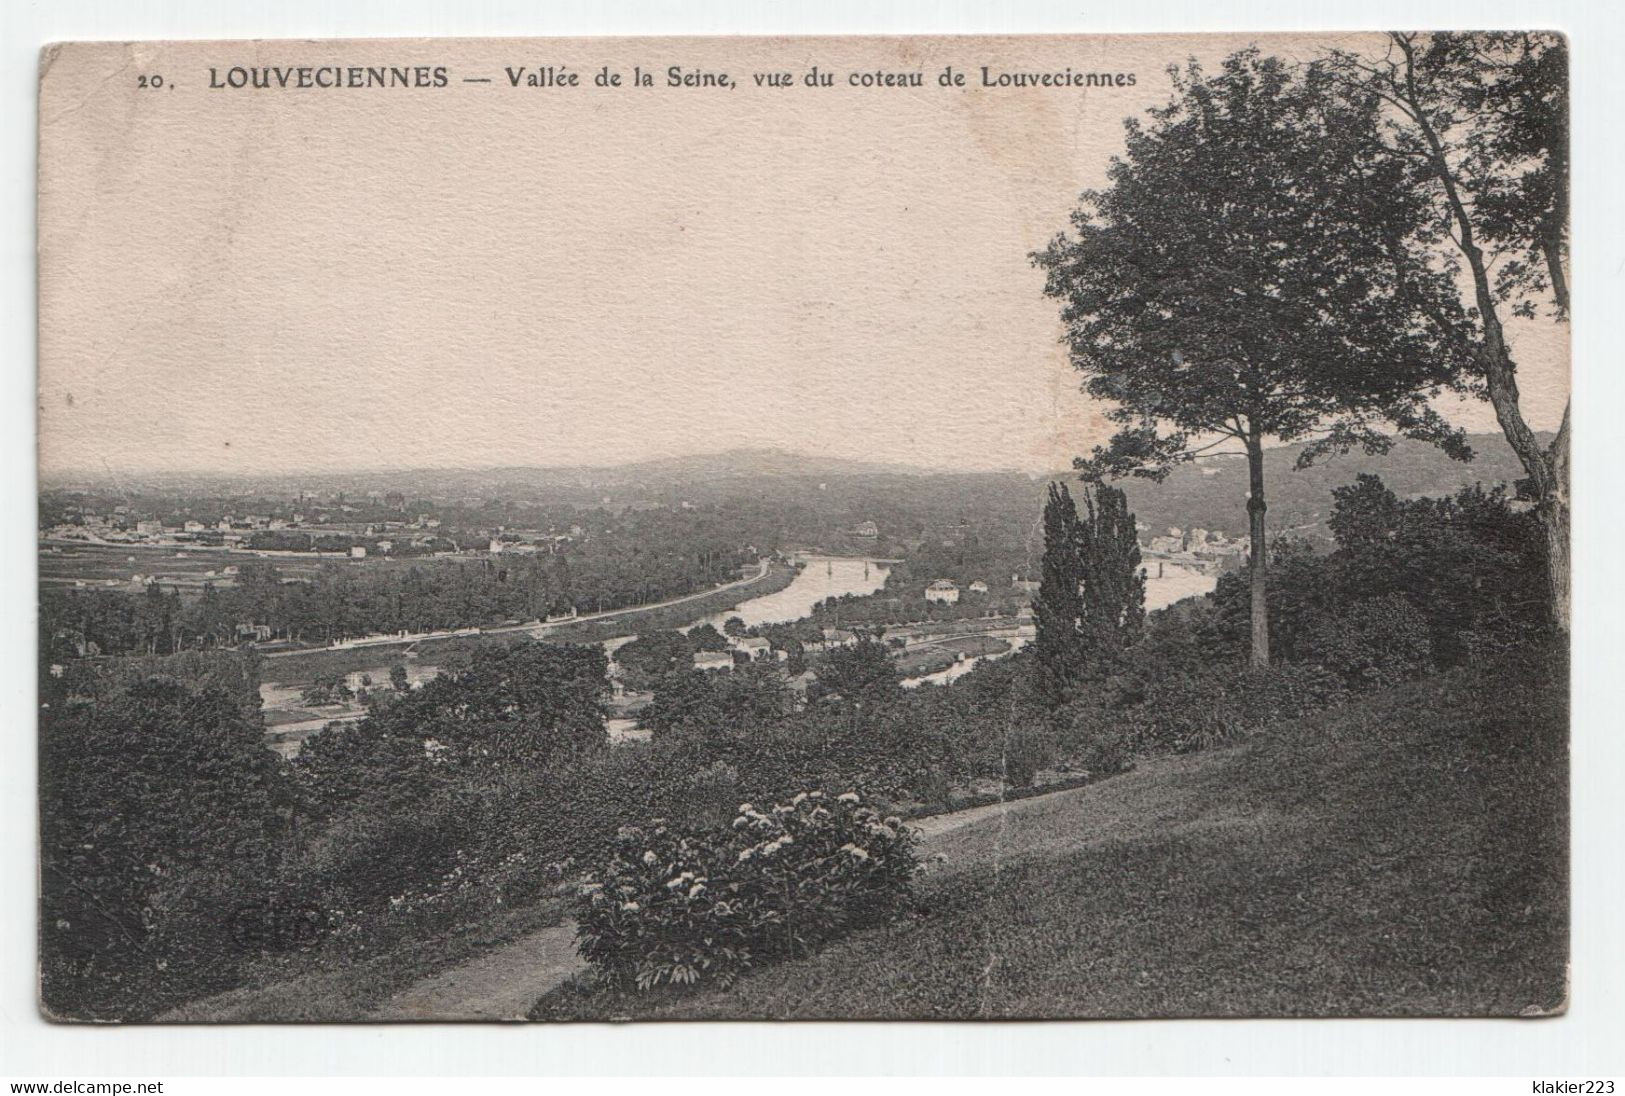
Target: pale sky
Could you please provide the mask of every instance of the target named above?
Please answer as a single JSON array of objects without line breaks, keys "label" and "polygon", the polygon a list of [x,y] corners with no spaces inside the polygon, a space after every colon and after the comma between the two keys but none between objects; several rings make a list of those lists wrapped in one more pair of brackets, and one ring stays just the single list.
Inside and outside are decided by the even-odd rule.
[{"label": "pale sky", "polygon": [[[1080,190],[1100,183],[1127,116],[1167,100],[1165,66],[1197,52],[1212,62],[1252,39],[710,40],[209,44],[63,51],[42,83],[41,270],[41,465],[44,475],[191,471],[242,474],[379,468],[602,464],[752,445],[944,468],[1057,468],[1107,435],[1065,362],[1056,310],[1026,256],[1062,228]],[[446,89],[209,90],[211,66],[445,64]],[[1555,428],[1567,389],[1567,334],[1546,321],[1517,328],[1526,408],[1536,428]],[[979,65],[997,69],[1135,72],[1133,89],[979,89]],[[587,86],[561,90],[509,88],[504,66],[569,65]],[[661,87],[668,64],[728,71],[743,85],[731,91]],[[805,72],[812,64],[838,76],[834,89],[757,89],[751,71]],[[921,89],[850,89],[849,72],[922,71]],[[590,77],[600,67],[655,70],[656,88],[596,89]],[[1306,57],[1331,39],[1262,39],[1263,47]],[[1473,430],[1495,429],[1485,404],[1450,412]],[[948,63],[969,75],[964,91],[935,86]],[[175,89],[137,90],[134,76],[156,71]]]}]

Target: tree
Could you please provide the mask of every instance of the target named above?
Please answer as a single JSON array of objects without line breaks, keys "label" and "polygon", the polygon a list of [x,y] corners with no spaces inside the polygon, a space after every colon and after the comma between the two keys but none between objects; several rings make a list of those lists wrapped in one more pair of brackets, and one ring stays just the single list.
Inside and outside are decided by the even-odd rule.
[{"label": "tree", "polygon": [[707,673],[690,669],[667,675],[655,687],[653,700],[640,719],[659,742],[677,741],[706,759],[730,757],[739,747],[740,741],[764,733],[779,724],[793,710],[791,696],[778,673],[771,667],[751,665],[729,674]]},{"label": "tree", "polygon": [[437,677],[372,709],[358,722],[332,725],[305,742],[293,766],[316,814],[330,814],[359,806],[368,809],[409,804],[432,792],[495,775],[499,776],[570,762],[606,748],[607,659],[601,647],[543,643],[529,640],[506,644],[487,644],[451,654]]},{"label": "tree", "polygon": [[688,637],[677,631],[668,629],[647,632],[620,647],[615,654],[616,661],[627,674],[630,681],[637,687],[646,687],[665,675],[693,667],[694,650]]},{"label": "tree", "polygon": [[1104,403],[1120,432],[1076,466],[1091,480],[1131,474],[1161,479],[1180,463],[1228,443],[1248,456],[1253,665],[1269,663],[1264,442],[1309,440],[1300,463],[1355,446],[1380,453],[1392,445],[1391,430],[1432,441],[1463,460],[1470,456],[1462,437],[1431,408],[1429,399],[1460,380],[1461,352],[1446,330],[1460,320],[1460,302],[1447,275],[1417,260],[1435,241],[1422,212],[1426,201],[1381,143],[1377,96],[1336,95],[1332,75],[1320,65],[1297,70],[1250,49],[1232,56],[1209,78],[1194,64],[1173,75],[1175,95],[1168,106],[1152,111],[1149,126],[1128,120],[1125,152],[1110,165],[1108,188],[1084,193],[1071,228],[1033,258],[1047,273],[1046,294],[1060,302],[1066,343],[1088,394]]},{"label": "tree", "polygon": [[690,628],[686,634],[690,646],[695,652],[706,651],[717,652],[726,650],[730,647],[726,639],[710,622],[703,622]]},{"label": "tree", "polygon": [[1087,485],[1084,491],[1086,514],[1081,520],[1066,485],[1052,482],[1044,514],[1045,542],[1039,593],[1034,602],[1037,635],[1034,646],[1044,690],[1055,704],[1064,704],[1079,684],[1118,667],[1122,654],[1137,639],[1143,627],[1145,578],[1141,568],[1136,523],[1122,491],[1103,484]]},{"label": "tree", "polygon": [[1076,506],[1065,484],[1051,483],[1043,515],[1045,545],[1040,566],[1040,587],[1033,604],[1036,629],[1034,649],[1044,690],[1058,704],[1068,695],[1081,674],[1082,645],[1077,626],[1083,617],[1082,566],[1077,548],[1080,538]]},{"label": "tree", "polygon": [[1568,151],[1567,48],[1556,34],[1498,32],[1465,34],[1391,34],[1388,55],[1374,60],[1339,52],[1332,66],[1360,94],[1376,94],[1387,108],[1386,138],[1395,163],[1411,168],[1425,185],[1430,204],[1413,214],[1449,226],[1432,252],[1406,256],[1413,269],[1467,270],[1472,310],[1449,324],[1464,352],[1463,380],[1490,401],[1502,430],[1524,467],[1546,541],[1547,579],[1553,625],[1566,632],[1569,625],[1569,408],[1565,408],[1556,437],[1544,447],[1524,417],[1514,359],[1500,312],[1533,318],[1546,301],[1559,323],[1568,320],[1569,294],[1565,265],[1568,247]]},{"label": "tree", "polygon": [[1123,491],[1103,484],[1095,484],[1085,490],[1086,518],[1079,526],[1083,581],[1083,628],[1097,651],[1116,655],[1137,641],[1144,624],[1145,575],[1142,569],[1136,522]]},{"label": "tree", "polygon": [[837,694],[851,706],[860,706],[869,701],[890,699],[899,691],[900,675],[884,645],[864,635],[857,644],[834,649],[826,654],[817,671],[819,682],[827,691]]},{"label": "tree", "polygon": [[[263,743],[263,727],[234,694],[200,676],[184,683],[178,678],[225,663],[181,664],[167,659],[171,672],[135,679],[121,666],[87,690],[92,698],[47,705],[41,717],[41,995],[55,1015],[87,1019],[147,1017],[165,1006],[229,984],[242,952],[229,938],[236,911],[267,901],[264,888],[284,826],[280,812],[290,799],[281,762]],[[148,669],[164,664],[142,659]]]}]

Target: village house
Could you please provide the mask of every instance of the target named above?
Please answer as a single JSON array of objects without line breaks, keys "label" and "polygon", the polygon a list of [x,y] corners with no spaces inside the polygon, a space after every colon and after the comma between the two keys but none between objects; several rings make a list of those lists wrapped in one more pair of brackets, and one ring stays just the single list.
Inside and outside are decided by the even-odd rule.
[{"label": "village house", "polygon": [[1040,589],[1040,581],[1027,579],[1013,574],[1011,578],[1011,587],[1017,591],[1035,593]]},{"label": "village house", "polygon": [[968,588],[969,592],[977,594],[986,594],[990,591],[987,583],[981,580],[976,580],[971,582]]},{"label": "village house", "polygon": [[809,688],[818,680],[815,674],[811,669],[798,674],[788,677],[785,683],[791,694],[795,705],[798,710],[806,706]]},{"label": "village house", "polygon": [[771,658],[772,652],[770,643],[767,639],[758,637],[739,637],[734,644],[734,648],[745,655],[753,661]]},{"label": "village house", "polygon": [[694,655],[694,668],[701,671],[732,671],[734,667],[734,660],[731,652],[700,651]]},{"label": "village house", "polygon": [[859,641],[856,633],[848,629],[832,628],[826,628],[822,630],[823,638],[823,648],[828,649],[856,646]]},{"label": "village house", "polygon": [[926,588],[924,595],[926,601],[943,604],[954,604],[958,602],[960,595],[960,589],[956,584],[945,579],[939,579]]}]

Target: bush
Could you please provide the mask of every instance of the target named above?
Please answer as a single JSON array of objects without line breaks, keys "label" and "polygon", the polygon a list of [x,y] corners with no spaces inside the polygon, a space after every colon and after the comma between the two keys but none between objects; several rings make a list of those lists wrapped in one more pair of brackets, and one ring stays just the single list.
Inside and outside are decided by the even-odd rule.
[{"label": "bush", "polygon": [[1291,719],[1343,703],[1348,691],[1339,675],[1319,666],[1287,664],[1260,670],[1223,666],[1153,678],[1136,691],[1124,687],[1119,697],[1125,708],[1080,721],[1088,730],[1075,730],[1087,743],[1091,735],[1102,740],[1102,756],[1090,767],[1138,752],[1174,751],[1183,752],[1212,748],[1273,722]]},{"label": "bush", "polygon": [[1102,730],[1087,741],[1078,756],[1078,761],[1082,768],[1094,775],[1112,775],[1128,771],[1133,767],[1134,757],[1133,740],[1131,735],[1121,730]]},{"label": "bush", "polygon": [[1319,621],[1305,636],[1303,657],[1340,676],[1351,688],[1386,687],[1425,675],[1434,669],[1432,634],[1428,618],[1403,595],[1392,594],[1355,601],[1337,616]]},{"label": "bush", "polygon": [[658,821],[646,828],[626,827],[617,834],[617,850],[600,872],[585,884],[576,905],[578,949],[607,984],[641,989],[712,981],[725,986],[754,965],[807,955],[838,935],[887,920],[906,908],[916,863],[912,835],[897,818],[883,818],[852,793],[834,797],[810,791],[764,813],[744,803],[729,827],[691,836],[680,834]]},{"label": "bush", "polygon": [[1003,753],[1003,776],[1011,788],[1027,788],[1033,785],[1038,771],[1054,764],[1056,752],[1042,725],[1036,723],[1012,729],[1005,738]]}]

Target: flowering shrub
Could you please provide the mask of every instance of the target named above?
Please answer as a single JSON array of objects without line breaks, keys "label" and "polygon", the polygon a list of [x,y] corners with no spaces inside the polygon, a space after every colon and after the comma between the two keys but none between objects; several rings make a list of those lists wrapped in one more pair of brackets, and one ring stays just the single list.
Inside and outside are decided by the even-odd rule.
[{"label": "flowering shrub", "polygon": [[662,984],[686,985],[709,979],[725,986],[753,965],[809,954],[823,943],[846,932],[885,921],[906,908],[916,863],[912,833],[895,817],[884,818],[852,792],[833,797],[814,790],[763,811],[746,802],[728,827],[698,835],[678,834],[658,820],[648,827],[623,827],[617,835],[616,850],[600,873],[584,884],[576,904],[579,950],[607,983],[646,990]]}]

